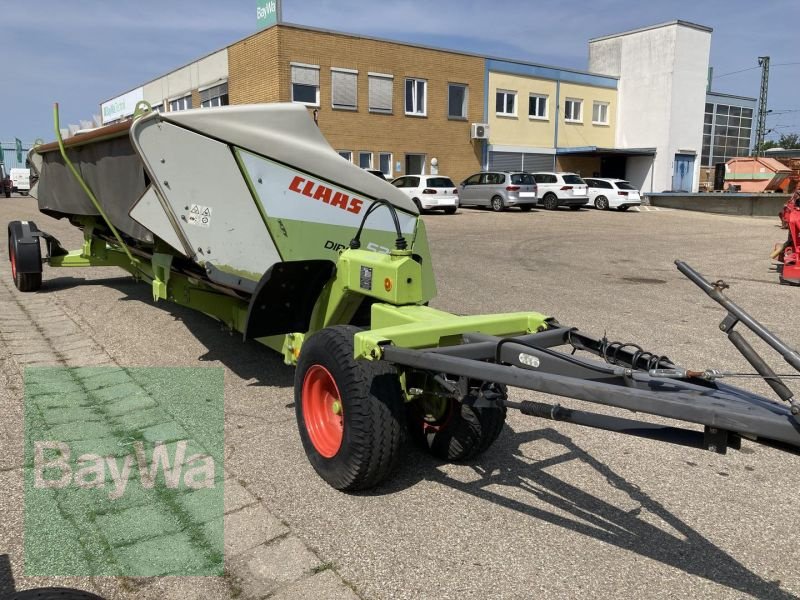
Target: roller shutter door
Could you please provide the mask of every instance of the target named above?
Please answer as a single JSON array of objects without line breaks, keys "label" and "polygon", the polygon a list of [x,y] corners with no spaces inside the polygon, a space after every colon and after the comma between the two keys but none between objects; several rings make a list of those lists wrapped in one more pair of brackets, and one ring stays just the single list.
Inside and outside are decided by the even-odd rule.
[{"label": "roller shutter door", "polygon": [[500,171],[525,171],[529,172],[544,171],[552,171],[554,168],[554,155],[550,154],[518,153],[510,152],[489,151],[489,169]]}]

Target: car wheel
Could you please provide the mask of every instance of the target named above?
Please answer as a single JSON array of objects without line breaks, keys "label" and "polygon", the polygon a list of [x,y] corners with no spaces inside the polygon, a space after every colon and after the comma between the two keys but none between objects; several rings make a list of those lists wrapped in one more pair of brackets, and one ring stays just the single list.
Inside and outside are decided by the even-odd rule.
[{"label": "car wheel", "polygon": [[606,210],[610,207],[606,197],[601,195],[596,198],[594,202],[594,206],[599,210]]},{"label": "car wheel", "polygon": [[449,207],[444,209],[444,213],[450,215],[455,214],[457,210],[457,207]]},{"label": "car wheel", "polygon": [[546,210],[554,210],[558,208],[558,199],[556,195],[552,193],[549,193],[544,196],[543,201],[543,205]]},{"label": "car wheel", "polygon": [[519,205],[520,210],[524,212],[528,212],[532,210],[533,206],[529,204]]},{"label": "car wheel", "polygon": [[491,209],[495,212],[502,212],[505,208],[502,197],[498,196],[494,196],[491,200],[491,205],[490,203]]}]

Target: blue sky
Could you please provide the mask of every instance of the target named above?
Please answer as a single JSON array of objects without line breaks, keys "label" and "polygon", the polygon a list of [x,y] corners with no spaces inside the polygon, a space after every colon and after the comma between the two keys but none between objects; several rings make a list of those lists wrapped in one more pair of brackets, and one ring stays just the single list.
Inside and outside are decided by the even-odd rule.
[{"label": "blue sky", "polygon": [[[757,97],[760,77],[756,57],[769,54],[772,62],[768,107],[774,111],[767,119],[768,139],[776,139],[782,133],[800,132],[800,3],[796,0],[766,0],[760,3],[731,0],[699,0],[689,3],[618,0],[569,1],[499,0],[479,2],[472,0],[391,0],[385,3],[350,0],[284,0],[283,18],[290,22],[586,70],[589,38],[680,18],[713,27],[711,63],[715,70],[714,91]],[[2,35],[2,78],[0,82],[0,141],[52,139],[52,103],[60,102],[63,127],[99,113],[98,103],[256,31],[255,0],[140,0],[136,2],[43,0],[39,2],[1,0],[0,5],[0,31]]]}]

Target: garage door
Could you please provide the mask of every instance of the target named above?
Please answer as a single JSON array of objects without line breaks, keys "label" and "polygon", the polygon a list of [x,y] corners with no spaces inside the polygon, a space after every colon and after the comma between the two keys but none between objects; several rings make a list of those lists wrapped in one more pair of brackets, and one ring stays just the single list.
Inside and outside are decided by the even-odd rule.
[{"label": "garage door", "polygon": [[554,155],[550,154],[520,153],[510,152],[489,151],[489,170],[516,171],[526,171],[530,172],[543,171],[552,171],[554,168]]}]

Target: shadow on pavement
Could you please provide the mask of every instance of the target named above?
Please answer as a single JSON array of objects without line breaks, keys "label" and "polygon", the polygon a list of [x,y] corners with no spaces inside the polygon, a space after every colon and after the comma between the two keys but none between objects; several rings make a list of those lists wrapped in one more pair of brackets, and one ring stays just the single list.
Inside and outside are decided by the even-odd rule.
[{"label": "shadow on pavement", "polygon": [[[480,479],[468,483],[453,479],[439,469],[440,463],[425,453],[412,448],[408,458],[395,477],[380,488],[364,495],[377,496],[395,493],[424,480],[437,482],[474,497],[635,553],[727,587],[760,598],[790,599],[797,597],[779,588],[779,583],[763,579],[697,532],[636,486],[587,453],[568,437],[550,428],[517,433],[507,426],[492,449],[468,465]],[[154,305],[184,322],[189,330],[209,351],[198,360],[218,360],[238,376],[261,385],[288,387],[293,386],[293,372],[276,354],[260,344],[250,341],[243,344],[240,335],[224,335],[216,321],[197,312],[169,302],[159,302]],[[614,488],[626,494],[638,507],[629,511],[618,508],[609,502],[547,472],[546,468],[577,459],[593,469]],[[123,301],[138,301],[153,304],[150,288],[127,277],[92,280],[63,277],[47,280],[47,291],[70,288],[75,285],[105,285],[127,294]],[[545,440],[563,447],[565,451],[560,455],[533,463],[522,453],[521,446],[537,440]],[[504,487],[530,494],[530,503],[502,495],[497,490]],[[676,533],[671,533],[641,518],[647,512],[653,521],[660,520]]]},{"label": "shadow on pavement", "polygon": [[[418,461],[410,460],[393,481],[376,491],[376,495],[398,492],[421,480],[437,482],[474,497],[635,553],[735,590],[761,598],[789,599],[798,597],[779,588],[780,582],[765,580],[704,537],[639,488],[587,453],[568,437],[550,428],[516,433],[507,425],[494,447],[481,456],[467,464],[480,479],[470,482],[464,482],[450,477],[438,468],[441,463],[423,453]],[[623,510],[605,500],[547,472],[546,468],[574,460],[581,461],[591,468],[613,488],[622,492],[638,506],[630,510]],[[544,440],[563,447],[564,453],[536,462],[524,456],[521,446],[538,440]],[[515,499],[501,494],[502,487],[513,488]],[[529,493],[530,502],[520,500],[519,490]],[[662,520],[662,528],[651,523]]]},{"label": "shadow on pavement", "polygon": [[195,310],[183,307],[172,302],[165,301],[153,302],[151,289],[148,285],[135,281],[130,275],[99,279],[87,279],[71,277],[45,278],[41,293],[63,290],[78,286],[99,286],[112,288],[124,294],[122,301],[142,302],[168,313],[176,319],[184,323],[191,334],[206,347],[207,352],[197,357],[201,361],[219,361],[239,377],[247,381],[253,381],[253,386],[268,386],[289,387],[293,386],[293,370],[285,366],[280,356],[260,343],[250,340],[243,343],[241,334],[224,330],[218,321]]}]

